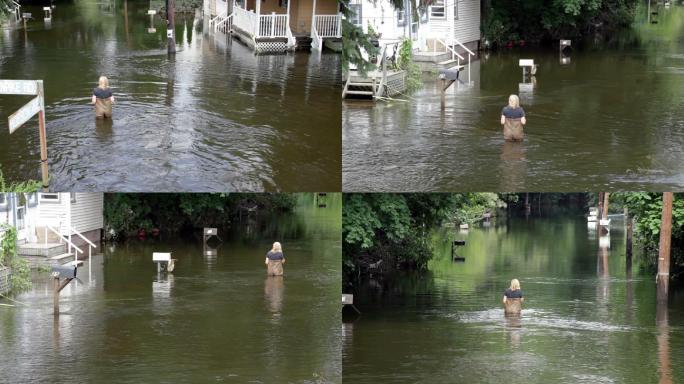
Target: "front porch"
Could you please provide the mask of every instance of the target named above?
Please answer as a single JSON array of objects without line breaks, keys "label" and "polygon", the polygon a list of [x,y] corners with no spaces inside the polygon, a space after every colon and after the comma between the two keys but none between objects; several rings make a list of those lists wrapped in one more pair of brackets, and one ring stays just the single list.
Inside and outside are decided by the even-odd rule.
[{"label": "front porch", "polygon": [[304,44],[310,44],[311,48],[321,50],[325,39],[341,39],[341,14],[337,12],[338,6],[336,0],[313,0],[312,0],[235,0],[227,5],[226,10],[211,19],[210,25],[215,32],[231,33],[237,38],[258,53],[291,51],[298,47],[305,48]]}]

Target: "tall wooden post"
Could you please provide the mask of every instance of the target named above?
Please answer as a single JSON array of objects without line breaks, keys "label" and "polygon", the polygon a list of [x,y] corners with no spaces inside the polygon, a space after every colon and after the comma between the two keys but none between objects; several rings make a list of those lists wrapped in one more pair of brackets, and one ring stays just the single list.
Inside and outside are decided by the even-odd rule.
[{"label": "tall wooden post", "polygon": [[633,220],[630,216],[628,212],[625,214],[626,226],[626,269],[627,273],[631,276],[632,266],[632,259],[633,237]]},{"label": "tall wooden post", "polygon": [[604,192],[606,193],[603,193],[604,198],[603,205],[603,210],[602,217],[603,219],[607,219],[608,217],[609,197],[610,193],[608,192]]},{"label": "tall wooden post", "polygon": [[166,0],[167,24],[167,37],[168,53],[172,54],[176,53],[175,32],[174,27],[175,29],[174,4],[174,0]]},{"label": "tall wooden post", "polygon": [[658,301],[665,302],[667,301],[669,282],[670,260],[671,233],[672,229],[672,216],[673,192],[663,192],[663,203],[661,223],[658,264],[657,285],[657,297]]},{"label": "tall wooden post", "polygon": [[599,220],[603,219],[602,215],[603,211],[602,206],[603,208],[603,192],[599,192],[598,195],[598,220]]},{"label": "tall wooden post", "polygon": [[44,95],[43,86],[43,81],[38,79],[37,84],[38,95],[41,101],[41,104],[39,114],[39,133],[41,156],[41,162],[42,184],[44,192],[48,192],[49,176],[47,154],[46,126],[45,119]]},{"label": "tall wooden post", "polygon": [[59,314],[59,303],[60,285],[60,281],[59,276],[55,276],[57,277],[54,277],[53,290],[53,314],[56,316],[60,315]]}]

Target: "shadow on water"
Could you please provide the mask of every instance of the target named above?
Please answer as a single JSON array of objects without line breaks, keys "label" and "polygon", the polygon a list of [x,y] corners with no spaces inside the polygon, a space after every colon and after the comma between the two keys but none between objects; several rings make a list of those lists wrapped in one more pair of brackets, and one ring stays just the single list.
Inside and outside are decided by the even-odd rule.
[{"label": "shadow on water", "polygon": [[[231,229],[219,232],[224,242],[215,248],[205,248],[201,240],[176,237],[103,245],[104,256],[97,256],[77,271],[82,282],[72,282],[61,293],[60,315],[56,321],[52,314],[51,279],[44,274],[35,279],[33,290],[16,298],[27,305],[0,309],[0,364],[3,380],[10,378],[12,382],[30,382],[38,378],[46,382],[200,382],[226,381],[243,382],[341,382],[339,293],[341,284],[340,196],[328,195],[328,207],[321,209],[302,201],[295,214],[259,216],[256,222],[281,223],[281,228],[259,236],[249,232],[247,223],[233,223]],[[284,278],[267,277],[263,258],[276,237],[282,242],[287,259]],[[152,252],[170,252],[177,261],[173,274],[158,274],[151,257]],[[253,225],[252,232],[275,225]],[[216,251],[207,256],[207,249]]]},{"label": "shadow on water", "polygon": [[[618,217],[613,217],[609,236],[599,236],[595,226],[588,226],[582,212],[568,212],[529,217],[499,217],[489,226],[474,227],[467,231],[438,229],[432,241],[437,257],[430,261],[427,273],[404,273],[362,281],[355,291],[355,303],[363,315],[345,325],[343,349],[344,379],[358,383],[443,382],[615,383],[678,382],[684,378],[674,367],[684,363],[681,357],[684,346],[684,289],[672,290],[670,302],[657,306],[653,277],[636,257],[632,268],[628,270],[625,259],[625,223]],[[526,297],[520,317],[505,317],[501,303],[503,292],[513,277],[520,279]],[[459,248],[459,256],[465,257],[464,263],[451,260],[451,242],[466,239],[466,246]]]},{"label": "shadow on water", "polygon": [[[684,187],[684,137],[682,129],[684,118],[680,106],[684,97],[684,79],[683,40],[684,6],[661,9],[659,24],[651,25],[640,19],[631,30],[605,38],[609,41],[574,42],[570,61],[560,62],[557,48],[542,49],[531,47],[484,54],[471,65],[472,86],[457,83],[447,91],[446,111],[440,111],[440,84],[435,74],[424,76],[424,87],[411,96],[410,102],[343,103],[343,183],[345,191],[388,191],[575,190],[587,190],[601,186],[608,188],[662,190]],[[510,94],[519,94],[529,120],[525,128],[525,140],[519,147],[524,156],[520,157],[504,142],[499,121],[501,110]],[[540,66],[534,82],[523,82],[518,59],[532,59]],[[365,181],[370,179],[375,181],[370,187]],[[509,157],[518,158],[520,162],[510,161]]]},{"label": "shadow on water", "polygon": [[[326,52],[317,54],[256,55],[246,47],[221,34],[217,36],[204,33],[206,21],[188,14],[176,17],[177,55],[167,57],[164,21],[157,15],[153,20],[155,32],[149,33],[148,3],[141,2],[117,2],[110,12],[103,13],[99,2],[89,0],[58,4],[49,29],[40,17],[29,22],[28,29],[3,29],[0,34],[0,78],[44,79],[51,186],[54,190],[185,191],[339,190],[341,177],[340,98],[341,67],[339,55]],[[0,96],[0,163],[5,174],[11,181],[38,177],[39,164],[37,123],[33,120],[12,135],[8,134],[6,118],[27,101],[28,97]],[[101,74],[108,76],[116,98],[111,126],[105,127],[94,121],[90,95]],[[41,14],[40,8],[27,6],[26,11]]]}]

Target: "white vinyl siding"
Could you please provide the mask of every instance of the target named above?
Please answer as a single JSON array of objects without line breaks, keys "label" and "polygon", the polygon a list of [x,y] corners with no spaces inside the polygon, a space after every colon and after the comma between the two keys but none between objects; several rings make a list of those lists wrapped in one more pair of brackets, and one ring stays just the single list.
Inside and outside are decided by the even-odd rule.
[{"label": "white vinyl siding", "polygon": [[480,0],[454,0],[458,2],[458,8],[459,16],[457,20],[455,20],[455,37],[464,44],[471,42],[480,40],[481,35],[480,30]]},{"label": "white vinyl siding", "polygon": [[75,201],[71,206],[71,226],[80,233],[82,233],[103,228],[103,193],[76,193]]}]

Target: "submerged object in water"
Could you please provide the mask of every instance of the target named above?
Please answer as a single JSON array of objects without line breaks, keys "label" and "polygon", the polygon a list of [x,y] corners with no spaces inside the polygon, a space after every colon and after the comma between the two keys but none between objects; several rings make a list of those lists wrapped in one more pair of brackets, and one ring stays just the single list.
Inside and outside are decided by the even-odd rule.
[{"label": "submerged object in water", "polygon": [[504,311],[506,315],[518,315],[521,313],[522,305],[522,300],[519,298],[507,298],[505,303],[504,304]]}]

